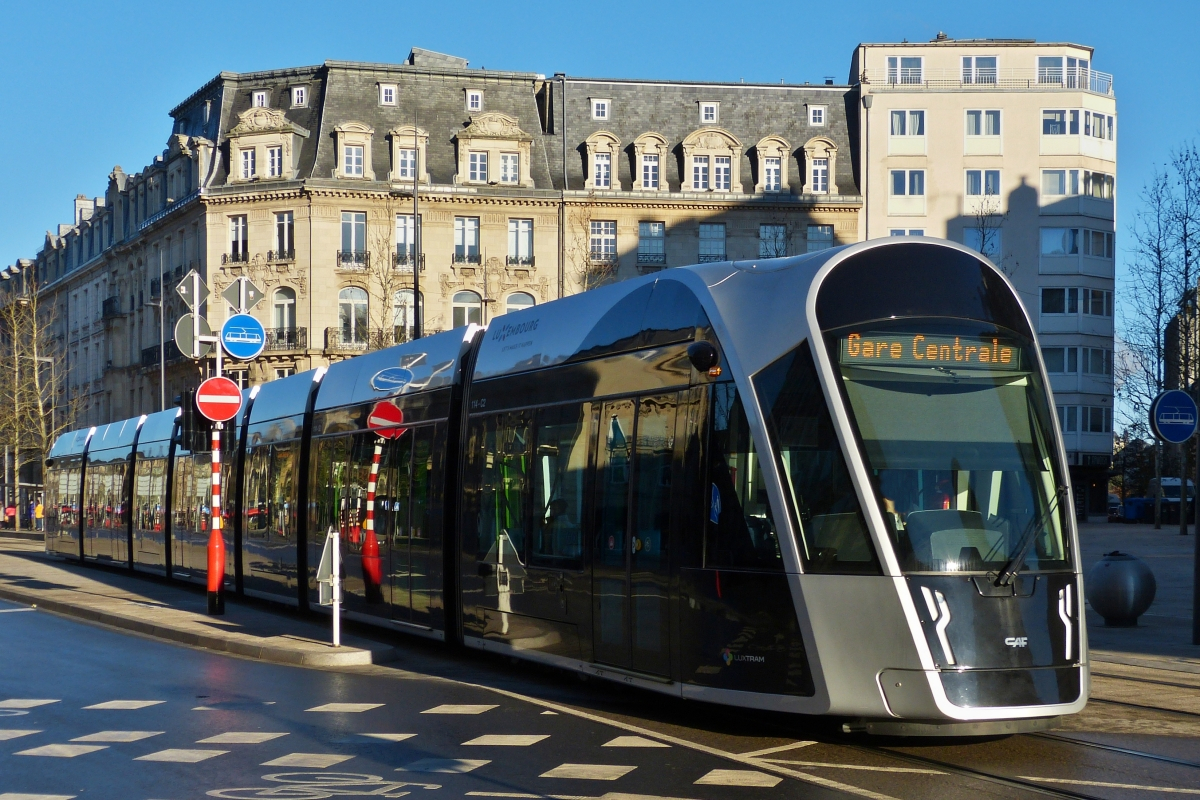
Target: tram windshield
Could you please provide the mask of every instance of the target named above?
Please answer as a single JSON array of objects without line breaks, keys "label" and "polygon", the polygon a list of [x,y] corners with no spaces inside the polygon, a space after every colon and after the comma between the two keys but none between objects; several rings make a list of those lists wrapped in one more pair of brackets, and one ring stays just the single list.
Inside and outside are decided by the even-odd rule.
[{"label": "tram windshield", "polygon": [[1070,563],[1066,533],[1066,489],[1055,451],[1052,418],[1033,343],[1006,329],[964,321],[908,322],[897,324],[878,323],[837,332],[829,339],[885,521],[902,568],[905,572],[1004,573],[1069,569]]}]

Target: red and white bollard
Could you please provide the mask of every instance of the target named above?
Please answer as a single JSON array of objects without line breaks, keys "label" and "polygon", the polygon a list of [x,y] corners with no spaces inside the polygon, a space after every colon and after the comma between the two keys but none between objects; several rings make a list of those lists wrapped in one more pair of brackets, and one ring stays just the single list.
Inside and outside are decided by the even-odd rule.
[{"label": "red and white bollard", "polygon": [[377,478],[381,460],[383,438],[377,438],[375,442],[372,465],[367,486],[365,527],[365,534],[361,557],[367,603],[383,603],[382,585],[382,566],[378,543],[374,527],[374,507]]},{"label": "red and white bollard", "polygon": [[222,616],[225,612],[224,593],[223,589],[225,566],[225,548],[223,539],[221,505],[220,445],[221,441],[221,423],[215,423],[212,432],[212,497],[210,535],[207,547],[207,584],[208,614]]}]

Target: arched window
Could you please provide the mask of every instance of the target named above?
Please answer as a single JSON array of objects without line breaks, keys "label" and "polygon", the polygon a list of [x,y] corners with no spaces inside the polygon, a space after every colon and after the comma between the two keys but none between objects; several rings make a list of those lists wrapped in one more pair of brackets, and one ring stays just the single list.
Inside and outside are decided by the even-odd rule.
[{"label": "arched window", "polygon": [[273,297],[273,318],[275,331],[290,331],[296,328],[296,292],[292,289],[285,286],[276,290]]},{"label": "arched window", "polygon": [[529,308],[535,305],[535,300],[533,296],[527,293],[521,292],[515,292],[508,295],[505,305],[505,313],[508,313]]},{"label": "arched window", "polygon": [[398,343],[409,341],[415,336],[416,307],[413,289],[404,289],[395,292],[393,298],[393,312],[394,340]]},{"label": "arched window", "polygon": [[365,344],[368,339],[368,296],[364,289],[357,287],[348,287],[341,290],[339,294],[339,308],[340,342],[344,344]]},{"label": "arched window", "polygon": [[481,324],[482,301],[479,295],[472,291],[462,291],[454,294],[453,299],[453,327],[457,328],[469,324]]}]

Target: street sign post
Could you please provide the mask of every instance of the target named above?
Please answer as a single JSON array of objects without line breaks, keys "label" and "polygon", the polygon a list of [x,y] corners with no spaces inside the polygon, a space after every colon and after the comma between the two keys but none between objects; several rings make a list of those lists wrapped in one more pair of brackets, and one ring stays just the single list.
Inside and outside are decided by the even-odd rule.
[{"label": "street sign post", "polygon": [[[194,360],[207,356],[212,350],[212,344],[204,340],[205,337],[212,337],[212,332],[206,320],[193,313],[181,315],[175,327],[174,338],[179,351],[185,356]],[[198,328],[199,336],[195,335],[193,331]]]},{"label": "street sign post", "polygon": [[1186,392],[1179,390],[1168,390],[1158,395],[1151,404],[1149,417],[1152,431],[1160,440],[1173,444],[1182,444],[1187,441],[1196,433],[1198,417],[1197,403]]},{"label": "street sign post", "polygon": [[226,289],[222,291],[221,295],[237,313],[243,314],[251,310],[261,302],[263,298],[262,290],[258,287],[248,278],[244,276],[238,276]]},{"label": "street sign post", "polygon": [[190,310],[198,313],[201,305],[205,303],[210,293],[208,287],[198,273],[193,269],[188,272],[177,286],[176,290]]},{"label": "street sign post", "polygon": [[265,330],[262,324],[254,317],[244,312],[229,317],[222,327],[220,336],[221,344],[229,355],[238,360],[247,361],[259,357],[265,345]]},{"label": "street sign post", "polygon": [[197,410],[208,419],[218,423],[227,421],[235,417],[240,409],[242,400],[241,390],[232,380],[222,377],[214,377],[208,379],[201,384],[196,393],[196,402]]}]

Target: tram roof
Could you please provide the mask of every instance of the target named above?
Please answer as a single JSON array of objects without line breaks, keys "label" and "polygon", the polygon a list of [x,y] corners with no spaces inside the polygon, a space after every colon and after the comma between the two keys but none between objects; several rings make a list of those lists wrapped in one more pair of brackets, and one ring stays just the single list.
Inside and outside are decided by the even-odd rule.
[{"label": "tram roof", "polygon": [[[295,375],[260,384],[250,412],[250,424],[305,414],[313,383],[319,381],[323,371],[315,369],[299,373]],[[234,423],[242,421],[240,412]],[[242,409],[246,407],[244,391]]]},{"label": "tram roof", "polygon": [[49,457],[53,459],[83,454],[90,432],[96,430],[93,428],[85,428],[61,434],[52,446]]},{"label": "tram roof", "polygon": [[142,416],[110,423],[97,428],[89,448],[89,453],[118,448],[131,449],[138,428],[147,417]]},{"label": "tram roof", "polygon": [[175,407],[148,415],[141,427],[141,433],[138,438],[139,446],[148,442],[163,441],[169,442],[172,435],[175,421],[181,412],[179,408]]}]

